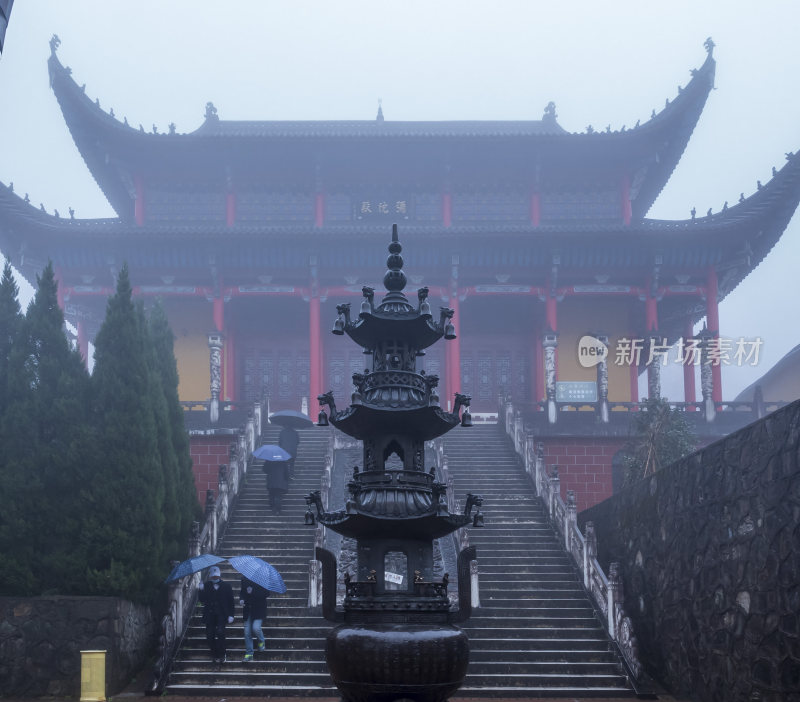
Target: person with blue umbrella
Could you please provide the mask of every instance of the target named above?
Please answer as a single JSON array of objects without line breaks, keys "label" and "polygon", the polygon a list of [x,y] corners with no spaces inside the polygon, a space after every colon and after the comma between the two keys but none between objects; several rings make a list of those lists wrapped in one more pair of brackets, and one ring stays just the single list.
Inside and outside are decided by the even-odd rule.
[{"label": "person with blue umbrella", "polygon": [[258,651],[265,651],[265,639],[262,629],[262,623],[266,616],[268,591],[260,585],[243,576],[241,580],[239,602],[243,609],[245,652],[243,663],[252,662],[254,657],[254,637],[258,640]]},{"label": "person with blue umbrella", "polygon": [[212,660],[216,663],[224,663],[226,659],[226,625],[234,622],[234,600],[231,585],[222,581],[219,567],[215,565],[210,568],[208,582],[199,584],[199,600],[203,607],[203,621],[206,627],[206,636]]}]

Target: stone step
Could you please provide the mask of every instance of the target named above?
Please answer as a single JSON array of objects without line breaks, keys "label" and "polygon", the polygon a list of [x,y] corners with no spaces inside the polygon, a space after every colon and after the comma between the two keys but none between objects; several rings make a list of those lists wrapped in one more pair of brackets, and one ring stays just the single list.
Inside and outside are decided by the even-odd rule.
[{"label": "stone step", "polygon": [[593,654],[609,654],[609,640],[604,636],[572,638],[568,637],[560,637],[556,640],[536,632],[532,632],[527,635],[512,638],[487,636],[470,640],[470,651],[502,651],[504,655],[519,651],[528,652],[532,657],[539,654],[554,655],[563,655],[570,652],[581,653],[587,652]]},{"label": "stone step", "polygon": [[[618,661],[613,653],[607,650],[597,650],[576,648],[568,650],[560,650],[555,646],[539,650],[522,647],[517,643],[517,648],[510,647],[503,649],[490,648],[478,649],[470,646],[470,666],[482,665],[486,663],[496,665],[508,662],[513,664],[519,662],[524,663],[547,664],[569,662],[586,662],[617,665]],[[470,672],[474,672],[473,667]]]}]

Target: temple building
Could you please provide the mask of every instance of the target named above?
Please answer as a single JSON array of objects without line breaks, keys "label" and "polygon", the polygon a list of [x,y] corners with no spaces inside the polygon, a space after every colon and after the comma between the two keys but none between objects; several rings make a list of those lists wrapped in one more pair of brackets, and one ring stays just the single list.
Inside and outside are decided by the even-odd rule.
[{"label": "temple building", "polygon": [[[474,420],[498,411],[499,397],[509,397],[533,416],[549,463],[559,463],[563,489],[577,489],[585,507],[612,493],[612,461],[627,435],[628,421],[639,400],[639,376],[646,372],[650,396],[658,396],[665,349],[680,340],[685,359],[683,399],[704,436],[719,436],[749,420],[750,414],[733,411],[723,399],[719,353],[753,353],[753,349],[724,348],[717,305],[761,262],[783,233],[800,199],[800,156],[791,156],[760,189],[720,212],[667,221],[645,217],[682,156],[714,83],[713,42],[707,41],[705,61],[660,112],[628,129],[569,133],[559,125],[552,102],[539,120],[406,122],[377,118],[360,121],[228,121],[208,102],[202,123],[191,133],[146,131],[100,108],[59,61],[54,42],[48,64],[51,85],[77,149],[117,215],[107,220],[48,215],[6,187],[0,187],[0,248],[31,283],[49,258],[54,262],[67,319],[76,326],[84,354],[101,321],[119,269],[127,261],[136,297],[162,299],[175,332],[182,401],[207,401],[216,392],[221,405],[268,399],[271,410],[306,406],[313,417],[318,411],[317,396],[330,390],[342,398],[352,390],[351,376],[365,369],[365,356],[346,345],[330,343],[337,303],[351,298],[356,310],[365,288],[379,288],[383,254],[381,244],[397,222],[412,287],[428,287],[430,306],[452,308],[457,340],[427,351],[419,366],[437,377],[445,410],[457,391],[471,395]],[[706,318],[706,337],[695,339],[694,324]],[[209,359],[220,380],[210,389]]]}]

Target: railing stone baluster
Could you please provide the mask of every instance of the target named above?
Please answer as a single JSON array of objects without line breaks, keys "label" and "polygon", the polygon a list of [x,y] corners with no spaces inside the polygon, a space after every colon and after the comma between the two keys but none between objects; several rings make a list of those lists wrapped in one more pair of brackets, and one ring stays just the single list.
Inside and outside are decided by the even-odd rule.
[{"label": "railing stone baluster", "polygon": [[584,585],[588,591],[590,586],[592,565],[597,554],[597,544],[595,528],[593,521],[587,521],[585,525],[584,571]]},{"label": "railing stone baluster", "polygon": [[610,635],[613,639],[616,639],[616,606],[620,599],[622,592],[622,585],[619,571],[621,565],[617,562],[611,562],[609,568],[609,573],[608,580],[609,584],[608,591],[608,627]]},{"label": "railing stone baluster", "polygon": [[577,528],[577,511],[576,498],[574,490],[567,490],[567,499],[565,512],[564,527],[565,548],[569,552],[571,552],[571,545],[570,541],[573,528]]}]

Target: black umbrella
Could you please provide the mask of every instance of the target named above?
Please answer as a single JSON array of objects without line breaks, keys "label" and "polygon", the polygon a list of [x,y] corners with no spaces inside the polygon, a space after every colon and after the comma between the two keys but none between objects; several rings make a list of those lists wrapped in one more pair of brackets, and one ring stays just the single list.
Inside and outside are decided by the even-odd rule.
[{"label": "black umbrella", "polygon": [[314,424],[310,417],[302,412],[291,410],[283,410],[273,413],[269,418],[270,423],[276,424],[285,427],[295,429],[304,429],[313,426]]}]

